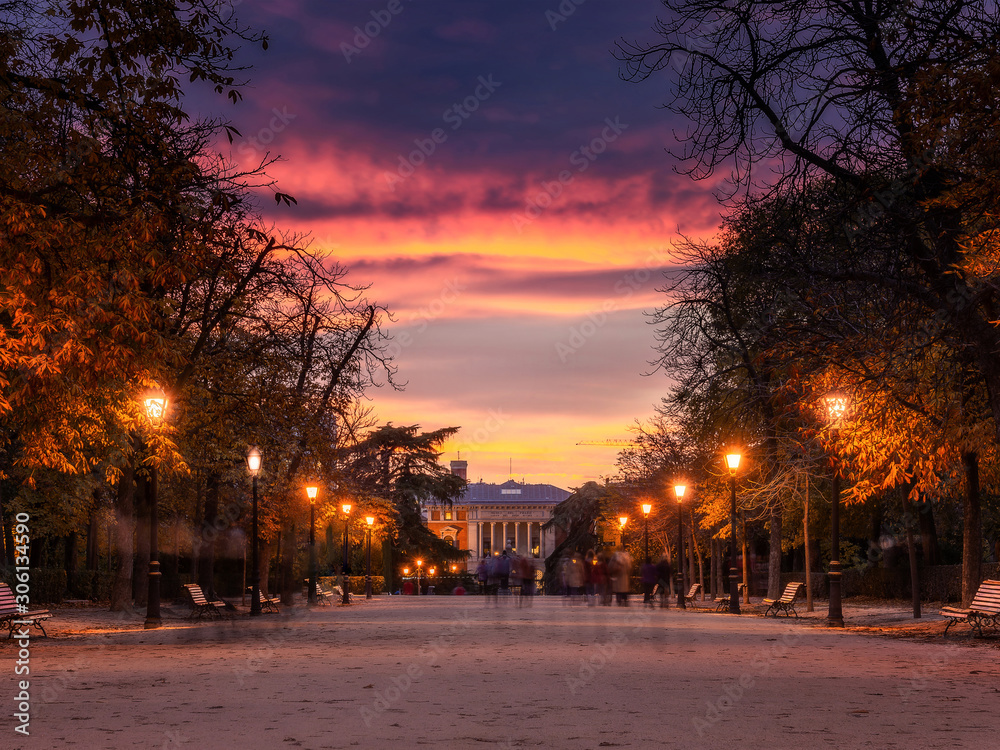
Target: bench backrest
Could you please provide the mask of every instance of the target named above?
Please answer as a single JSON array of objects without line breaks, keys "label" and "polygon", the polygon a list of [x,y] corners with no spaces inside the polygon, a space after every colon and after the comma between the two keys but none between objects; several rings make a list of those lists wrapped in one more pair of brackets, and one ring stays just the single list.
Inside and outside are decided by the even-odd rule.
[{"label": "bench backrest", "polygon": [[804,584],[800,582],[792,582],[787,585],[779,601],[783,603],[790,603],[796,598]]},{"label": "bench backrest", "polygon": [[186,584],[184,585],[191,597],[193,602],[197,605],[204,605],[208,603],[206,598],[199,584]]},{"label": "bench backrest", "polygon": [[687,595],[688,598],[694,598],[701,589],[701,583],[694,583],[691,587]]},{"label": "bench backrest", "polygon": [[993,614],[1000,613],[1000,580],[992,580],[986,579],[980,586],[969,608],[975,611]]},{"label": "bench backrest", "polygon": [[17,605],[14,593],[7,583],[0,583],[0,616],[5,616],[20,613]]}]

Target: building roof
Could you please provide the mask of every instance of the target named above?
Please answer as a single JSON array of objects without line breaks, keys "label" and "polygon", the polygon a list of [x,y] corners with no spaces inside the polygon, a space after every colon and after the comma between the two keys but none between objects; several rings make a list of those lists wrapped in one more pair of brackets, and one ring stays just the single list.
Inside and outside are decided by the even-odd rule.
[{"label": "building roof", "polygon": [[455,502],[459,504],[507,504],[514,505],[537,504],[558,504],[567,498],[571,492],[549,484],[535,484],[519,483],[513,480],[509,480],[500,485],[482,482],[468,483],[463,495]]}]

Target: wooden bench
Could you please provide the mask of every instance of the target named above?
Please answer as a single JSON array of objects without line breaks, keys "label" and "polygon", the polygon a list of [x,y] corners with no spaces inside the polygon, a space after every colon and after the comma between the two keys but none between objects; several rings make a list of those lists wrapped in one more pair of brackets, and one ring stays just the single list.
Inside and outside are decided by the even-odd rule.
[{"label": "wooden bench", "polygon": [[[728,608],[730,603],[730,594],[726,594],[723,596],[714,598],[716,605],[716,611],[721,611]],[[747,587],[746,584],[740,583],[738,585],[738,599],[743,597]]]},{"label": "wooden bench", "polygon": [[987,579],[982,582],[968,609],[946,607],[940,610],[940,614],[949,619],[944,635],[946,636],[949,628],[959,622],[966,622],[978,636],[982,637],[984,625],[995,630],[1000,629],[1000,580],[993,580]]},{"label": "wooden bench", "polygon": [[190,597],[193,607],[191,618],[197,617],[199,620],[204,615],[212,616],[213,615],[223,616],[225,609],[225,603],[221,601],[211,601],[206,598],[199,584],[192,583],[183,585]]},{"label": "wooden bench", "polygon": [[[341,585],[334,585],[331,592],[337,602],[343,602],[343,589]],[[349,602],[354,600],[354,595],[352,592],[348,592],[348,598]]]},{"label": "wooden bench", "polygon": [[799,617],[794,607],[794,603],[804,586],[803,582],[792,582],[786,585],[784,592],[779,599],[772,599],[764,598],[763,603],[769,606],[765,612],[765,618],[773,609],[775,618],[779,612],[785,612],[786,616],[790,616],[789,613],[794,614],[797,618]]},{"label": "wooden bench", "polygon": [[[279,597],[270,598],[265,595],[262,589],[258,589],[259,601],[263,612],[279,613],[278,604],[281,602]],[[247,587],[247,592],[252,596],[252,587]]]},{"label": "wooden bench", "polygon": [[[324,588],[321,582],[317,580],[316,595],[317,603],[322,605],[324,604],[329,605],[332,601],[333,594]],[[309,587],[309,579],[304,579],[304,590],[305,598],[308,599]]]},{"label": "wooden bench", "polygon": [[15,629],[23,625],[28,625],[42,631],[42,636],[47,637],[43,624],[44,620],[51,618],[52,614],[47,610],[39,610],[22,613],[13,591],[7,583],[0,583],[0,627],[8,627],[8,640],[12,637]]},{"label": "wooden bench", "polygon": [[694,602],[697,596],[700,592],[703,584],[697,583],[693,583],[688,592],[684,597],[685,603]]}]

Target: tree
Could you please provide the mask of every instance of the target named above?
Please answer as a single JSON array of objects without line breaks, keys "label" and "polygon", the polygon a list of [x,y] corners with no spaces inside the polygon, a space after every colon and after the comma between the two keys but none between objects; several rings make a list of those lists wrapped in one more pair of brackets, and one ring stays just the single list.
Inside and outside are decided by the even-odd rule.
[{"label": "tree", "polygon": [[[835,0],[806,4],[789,1],[665,0],[668,17],[656,26],[664,42],[650,45],[621,42],[617,51],[627,79],[640,81],[674,65],[675,88],[668,107],[691,121],[679,155],[688,174],[701,179],[726,164],[732,166],[730,198],[742,191],[746,202],[763,194],[807,197],[818,179],[827,180],[844,201],[835,223],[853,250],[871,244],[871,236],[891,229],[906,261],[903,275],[855,261],[863,253],[845,253],[826,278],[864,282],[934,313],[917,346],[926,346],[943,339],[952,353],[975,372],[966,382],[983,387],[993,445],[1000,434],[1000,330],[992,323],[1000,289],[979,260],[973,238],[995,228],[998,177],[996,147],[986,135],[997,129],[997,54],[1000,23],[992,3],[983,1],[842,3]],[[964,451],[967,481],[966,517],[978,516],[978,468],[980,448]],[[967,560],[964,590],[975,589],[970,577],[979,567]],[[968,528],[970,554],[978,555],[975,528]]]},{"label": "tree", "polygon": [[457,426],[421,433],[418,425],[398,426],[389,423],[372,431],[346,450],[343,474],[353,492],[382,498],[392,503],[395,515],[395,526],[392,541],[393,558],[386,571],[386,577],[395,576],[399,556],[414,556],[447,561],[465,559],[469,552],[456,549],[432,533],[422,521],[421,508],[428,505],[451,505],[463,493],[466,482],[439,463],[440,447],[444,441],[459,431]]}]

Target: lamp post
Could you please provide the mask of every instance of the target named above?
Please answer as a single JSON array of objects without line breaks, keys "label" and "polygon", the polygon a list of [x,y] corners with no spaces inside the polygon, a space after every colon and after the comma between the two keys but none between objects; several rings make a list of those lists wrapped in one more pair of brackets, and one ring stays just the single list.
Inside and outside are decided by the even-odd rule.
[{"label": "lamp post", "polygon": [[[148,482],[150,522],[150,551],[148,575],[147,611],[144,625],[144,629],[153,629],[161,627],[160,598],[161,573],[158,558],[158,522],[157,473],[155,463],[149,465],[149,482]],[[165,393],[158,388],[146,393],[143,399],[147,420],[153,429],[158,429],[163,423],[168,403]]]},{"label": "lamp post", "polygon": [[[842,576],[839,558],[840,554],[839,525],[840,495],[840,465],[835,455],[831,457],[833,465],[831,509],[831,558],[829,568],[829,603],[827,624],[834,627],[844,627],[842,608]],[[827,413],[828,424],[835,434],[839,430],[849,405],[849,396],[835,391],[826,395],[823,400]]]},{"label": "lamp post", "polygon": [[349,596],[349,582],[348,578],[349,574],[349,539],[348,535],[349,515],[352,507],[350,503],[342,503],[342,510],[345,516],[344,525],[343,554],[342,575],[342,603],[346,605],[350,603]]},{"label": "lamp post", "polygon": [[648,517],[652,507],[651,503],[646,503],[641,505],[644,517],[644,549],[645,563],[649,564],[651,561],[649,553],[648,534]]},{"label": "lamp post", "polygon": [[367,546],[366,577],[365,585],[366,591],[366,599],[372,599],[371,564],[371,549],[373,526],[375,518],[371,516],[367,516],[365,520],[367,525]]},{"label": "lamp post", "polygon": [[423,561],[418,559],[416,562],[417,567],[416,574],[416,595],[420,595],[420,578],[421,568]]},{"label": "lamp post", "polygon": [[739,467],[741,459],[741,453],[734,452],[726,455],[726,460],[731,479],[731,529],[729,581],[730,587],[729,612],[733,614],[740,614],[738,572],[736,565],[736,525],[737,521],[736,504],[736,472]]},{"label": "lamp post", "polygon": [[686,485],[678,484],[674,486],[674,491],[677,502],[678,517],[677,562],[675,574],[677,582],[677,607],[680,609],[686,609],[686,603],[684,594],[683,573],[683,546],[682,523],[682,502],[686,489]]},{"label": "lamp post", "polygon": [[318,486],[309,486],[305,489],[310,502],[310,525],[309,548],[309,575],[308,602],[315,605],[317,601],[317,566],[315,542],[315,501],[318,495]]},{"label": "lamp post", "polygon": [[251,561],[252,568],[251,575],[251,595],[250,616],[261,616],[259,562],[258,507],[257,479],[262,465],[262,454],[257,446],[251,446],[247,453],[246,460],[248,471],[252,478],[252,528]]},{"label": "lamp post", "polygon": [[620,540],[622,549],[625,550],[625,527],[627,523],[628,519],[626,516],[620,516],[618,520],[620,525],[621,538]]}]

